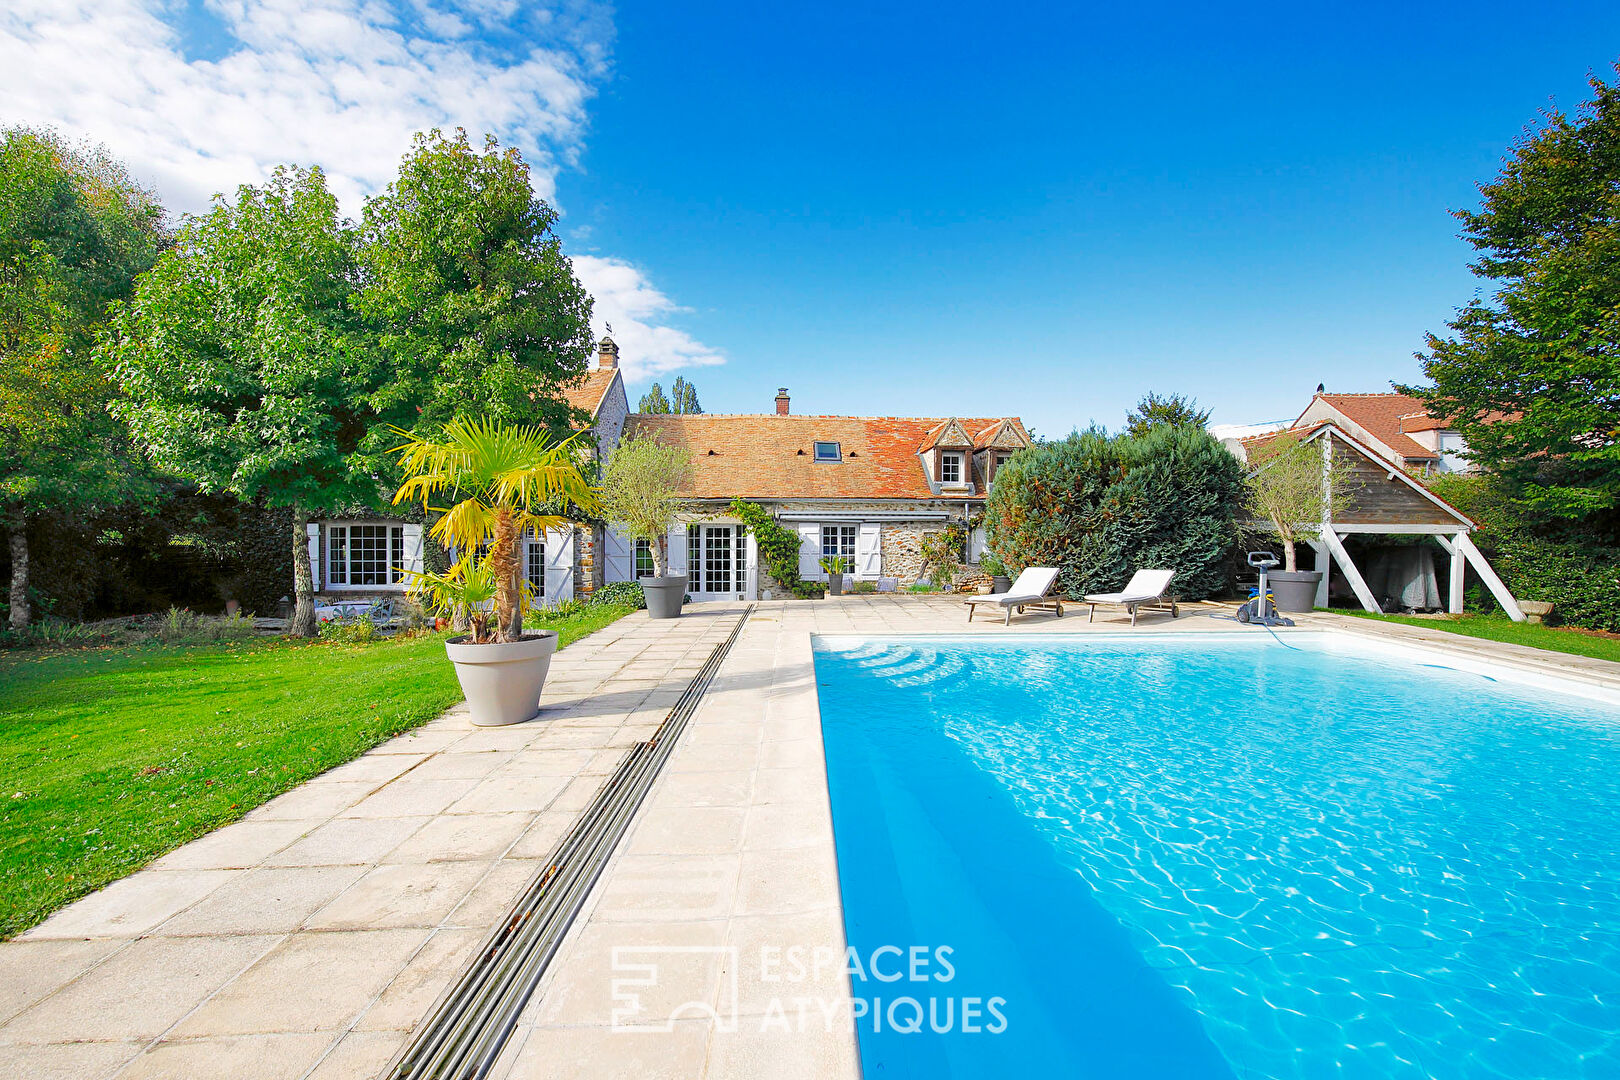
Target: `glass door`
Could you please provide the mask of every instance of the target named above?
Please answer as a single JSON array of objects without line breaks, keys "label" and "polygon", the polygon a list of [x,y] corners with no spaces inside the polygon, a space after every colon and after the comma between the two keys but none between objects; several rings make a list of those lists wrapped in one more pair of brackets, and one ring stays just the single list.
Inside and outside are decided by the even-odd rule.
[{"label": "glass door", "polygon": [[745,587],[745,534],[742,527],[722,524],[692,525],[689,532],[689,594],[696,600],[734,599]]}]

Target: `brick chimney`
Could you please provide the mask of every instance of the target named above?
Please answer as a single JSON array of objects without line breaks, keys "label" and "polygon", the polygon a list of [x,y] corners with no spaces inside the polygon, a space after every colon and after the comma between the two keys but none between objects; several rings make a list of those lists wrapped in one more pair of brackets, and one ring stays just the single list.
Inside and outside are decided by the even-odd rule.
[{"label": "brick chimney", "polygon": [[790,399],[788,393],[787,388],[779,388],[775,401],[777,415],[782,416],[790,415]]},{"label": "brick chimney", "polygon": [[609,335],[604,334],[599,344],[598,365],[598,370],[612,370],[617,368],[619,348]]}]

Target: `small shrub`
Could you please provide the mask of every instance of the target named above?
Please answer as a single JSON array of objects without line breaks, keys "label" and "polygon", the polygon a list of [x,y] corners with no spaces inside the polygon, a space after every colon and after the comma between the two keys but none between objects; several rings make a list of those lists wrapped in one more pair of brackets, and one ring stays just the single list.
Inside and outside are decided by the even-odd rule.
[{"label": "small shrub", "polygon": [[936,593],[943,591],[939,586],[931,583],[918,582],[907,587],[906,592],[919,594]]},{"label": "small shrub", "polygon": [[593,592],[589,600],[591,605],[622,605],[636,609],[645,608],[645,594],[639,582],[611,582],[605,584]]},{"label": "small shrub", "polygon": [[341,617],[323,621],[319,626],[318,635],[321,640],[339,644],[362,644],[372,642],[381,635],[376,622],[367,614],[360,615]]},{"label": "small shrub", "polygon": [[851,592],[855,594],[872,594],[877,592],[876,582],[871,581],[856,581],[851,587]]},{"label": "small shrub", "polygon": [[170,607],[156,627],[154,633],[162,643],[177,645],[195,645],[222,642],[251,640],[255,634],[252,618],[246,615],[224,616],[203,616],[185,608]]}]

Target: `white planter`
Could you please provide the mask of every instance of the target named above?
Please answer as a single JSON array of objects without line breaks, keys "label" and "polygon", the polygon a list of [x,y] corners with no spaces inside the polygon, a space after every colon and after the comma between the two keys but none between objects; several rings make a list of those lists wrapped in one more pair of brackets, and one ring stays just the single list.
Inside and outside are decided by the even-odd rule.
[{"label": "white planter", "polygon": [[554,631],[538,631],[513,642],[493,644],[471,644],[466,636],[446,641],[447,654],[454,665],[475,726],[495,726],[513,724],[533,718],[539,711],[539,700],[551,658],[557,649],[558,637]]}]

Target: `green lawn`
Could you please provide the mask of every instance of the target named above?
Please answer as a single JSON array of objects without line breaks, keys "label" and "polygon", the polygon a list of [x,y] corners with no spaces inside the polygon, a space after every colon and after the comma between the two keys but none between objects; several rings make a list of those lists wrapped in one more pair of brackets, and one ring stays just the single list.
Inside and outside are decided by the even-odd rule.
[{"label": "green lawn", "polygon": [[1500,615],[1465,615],[1454,618],[1439,619],[1397,615],[1376,615],[1357,610],[1334,609],[1334,613],[1428,628],[1462,635],[1599,659],[1620,662],[1620,637],[1601,636],[1566,628],[1557,628],[1538,624],[1515,623]]},{"label": "green lawn", "polygon": [[[282,640],[194,647],[152,645],[73,651],[0,653],[0,938],[12,937],[64,904],[135,870],[163,853],[243,815],[266,800],[435,716],[462,697],[438,634],[352,646]],[[603,605],[545,622],[567,644],[622,617],[630,608]]]}]

